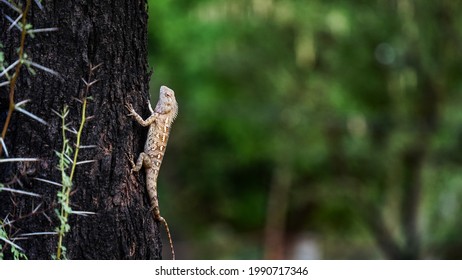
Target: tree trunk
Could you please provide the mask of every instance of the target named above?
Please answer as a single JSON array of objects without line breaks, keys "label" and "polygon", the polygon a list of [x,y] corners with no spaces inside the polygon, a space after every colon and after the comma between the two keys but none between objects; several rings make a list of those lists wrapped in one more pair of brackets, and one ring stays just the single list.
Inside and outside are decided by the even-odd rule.
[{"label": "tree trunk", "polygon": [[[29,60],[57,71],[59,77],[32,65],[36,72],[35,76],[28,72],[26,65],[22,65],[14,92],[14,103],[29,99],[25,109],[47,122],[47,126],[15,110],[4,139],[10,158],[40,158],[35,162],[0,163],[0,182],[6,187],[36,193],[42,197],[34,197],[6,191],[0,192],[0,219],[9,239],[22,248],[29,259],[49,259],[57,253],[58,236],[43,233],[56,231],[60,224],[56,211],[60,206],[57,194],[62,188],[36,179],[44,179],[60,183],[63,177],[58,169],[59,159],[55,152],[62,150],[63,144],[60,118],[54,111],[61,113],[65,105],[69,105],[69,113],[66,120],[70,127],[78,130],[83,112],[82,101],[86,93],[84,78],[88,82],[99,80],[88,90],[87,120],[84,126],[80,145],[96,145],[92,148],[81,148],[78,157],[78,161],[91,160],[95,162],[77,165],[70,193],[70,207],[75,211],[88,211],[96,214],[85,216],[70,213],[69,220],[70,229],[63,238],[63,246],[67,248],[66,257],[72,259],[161,259],[161,243],[158,224],[154,222],[150,212],[143,171],[138,175],[131,175],[128,155],[132,154],[136,157],[143,147],[146,131],[134,122],[127,114],[124,104],[126,100],[134,105],[136,111],[148,114],[147,106],[149,75],[147,67],[147,23],[146,0],[121,0],[75,1],[43,0],[43,10],[33,0],[25,20],[35,28],[58,27],[58,31],[35,33],[34,38],[26,36],[24,50]],[[1,40],[6,61],[11,65],[18,57],[17,49],[20,45],[21,31],[15,27],[8,29],[12,24],[4,16],[16,19],[20,13],[0,1],[1,17]],[[0,128],[4,128],[9,104],[10,87],[3,86],[0,96],[0,108],[2,112]],[[3,243],[4,258],[12,258],[10,245]],[[70,145],[75,151],[76,135],[67,133]],[[14,239],[28,233],[42,233],[22,239]],[[101,64],[88,79],[90,67]],[[21,10],[26,9],[28,0],[21,0]],[[7,80],[2,76],[0,83]],[[4,150],[0,158],[5,158]],[[14,69],[7,72],[13,75]]]}]

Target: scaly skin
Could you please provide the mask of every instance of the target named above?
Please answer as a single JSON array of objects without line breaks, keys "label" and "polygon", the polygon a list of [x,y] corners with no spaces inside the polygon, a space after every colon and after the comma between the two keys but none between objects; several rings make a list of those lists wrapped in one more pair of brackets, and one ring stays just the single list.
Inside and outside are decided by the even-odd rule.
[{"label": "scaly skin", "polygon": [[139,114],[135,112],[131,104],[127,103],[125,106],[130,113],[129,116],[131,116],[141,125],[145,127],[149,126],[148,134],[144,150],[139,156],[135,165],[131,156],[130,160],[132,167],[132,172],[139,172],[143,166],[145,167],[147,189],[150,199],[151,206],[153,211],[154,219],[164,224],[169,239],[173,260],[175,257],[174,248],[169,228],[167,223],[160,213],[157,191],[157,181],[160,168],[163,159],[169,136],[171,126],[178,113],[178,105],[175,98],[174,91],[165,86],[161,86],[159,100],[154,110],[149,102],[148,104],[151,116],[144,120]]}]

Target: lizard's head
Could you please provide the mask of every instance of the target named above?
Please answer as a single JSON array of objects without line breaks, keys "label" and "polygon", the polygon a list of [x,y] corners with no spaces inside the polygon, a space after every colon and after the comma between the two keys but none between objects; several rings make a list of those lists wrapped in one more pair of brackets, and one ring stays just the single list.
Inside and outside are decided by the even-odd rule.
[{"label": "lizard's head", "polygon": [[160,89],[159,102],[158,102],[155,110],[156,112],[164,114],[172,112],[175,118],[177,114],[178,110],[178,106],[177,102],[175,98],[175,95],[173,90],[165,86],[161,86]]}]

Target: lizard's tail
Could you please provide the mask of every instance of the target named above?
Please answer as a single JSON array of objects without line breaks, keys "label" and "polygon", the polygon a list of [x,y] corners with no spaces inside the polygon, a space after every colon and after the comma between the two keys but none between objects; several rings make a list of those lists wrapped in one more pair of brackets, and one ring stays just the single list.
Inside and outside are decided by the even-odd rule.
[{"label": "lizard's tail", "polygon": [[151,210],[156,221],[159,221],[164,224],[167,234],[169,241],[171,251],[172,255],[172,259],[175,260],[175,255],[172,238],[171,235],[168,225],[166,221],[160,214],[159,204],[157,194],[157,182],[156,184],[157,176],[157,172],[155,172],[154,175],[155,177],[150,179],[150,181],[155,183],[151,186],[151,189],[148,188],[148,192],[151,200],[151,204],[152,206]]},{"label": "lizard's tail", "polygon": [[168,225],[166,221],[163,217],[160,217],[159,219],[164,225],[166,229],[166,231],[169,241],[172,256],[172,260],[175,260],[175,253],[173,245],[173,243],[170,231]]}]

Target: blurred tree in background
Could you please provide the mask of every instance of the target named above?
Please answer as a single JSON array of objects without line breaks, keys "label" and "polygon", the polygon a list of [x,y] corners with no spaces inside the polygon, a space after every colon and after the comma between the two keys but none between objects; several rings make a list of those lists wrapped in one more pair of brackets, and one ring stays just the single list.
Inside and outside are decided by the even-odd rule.
[{"label": "blurred tree in background", "polygon": [[149,2],[150,23],[149,32],[151,63],[154,73],[151,89],[155,97],[161,83],[175,89],[180,108],[160,177],[161,207],[171,226],[180,258],[327,258],[331,259],[406,258],[462,258],[462,222],[457,213],[461,213],[462,185],[462,78],[462,8],[458,1],[364,0],[353,1],[223,0],[179,1],[157,0]]}]

